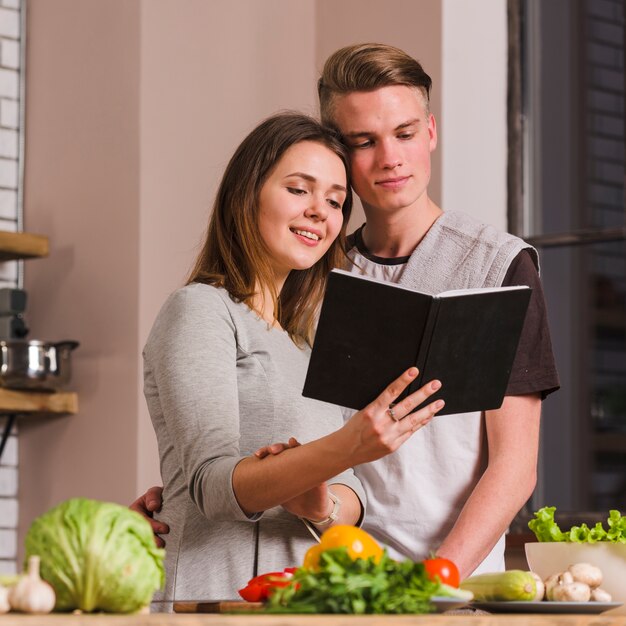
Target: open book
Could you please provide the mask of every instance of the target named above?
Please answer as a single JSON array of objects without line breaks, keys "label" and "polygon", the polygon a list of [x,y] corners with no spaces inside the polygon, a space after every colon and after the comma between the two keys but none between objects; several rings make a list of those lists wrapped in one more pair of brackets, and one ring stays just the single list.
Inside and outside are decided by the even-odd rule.
[{"label": "open book", "polygon": [[501,406],[509,378],[532,290],[526,286],[446,291],[433,297],[408,288],[339,270],[333,270],[329,277],[303,392],[304,396],[355,409],[363,408],[380,394],[385,387],[412,365],[418,366],[419,375],[400,399],[432,379],[440,379],[443,387],[427,401],[442,397],[447,404],[438,415],[493,409]]}]

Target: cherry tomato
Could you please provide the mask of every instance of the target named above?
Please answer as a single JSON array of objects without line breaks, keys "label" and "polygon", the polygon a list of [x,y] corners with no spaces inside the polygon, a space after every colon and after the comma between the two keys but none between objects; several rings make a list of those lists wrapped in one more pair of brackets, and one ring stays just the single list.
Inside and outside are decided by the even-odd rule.
[{"label": "cherry tomato", "polygon": [[459,587],[460,581],[460,576],[459,571],[455,563],[448,559],[436,557],[424,560],[423,562],[428,578],[432,580],[439,580],[439,582],[453,587]]}]

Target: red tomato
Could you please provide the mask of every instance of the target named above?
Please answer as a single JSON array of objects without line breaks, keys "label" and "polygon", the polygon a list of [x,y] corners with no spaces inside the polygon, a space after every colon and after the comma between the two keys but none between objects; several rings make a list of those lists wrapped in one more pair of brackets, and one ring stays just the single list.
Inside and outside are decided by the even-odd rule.
[{"label": "red tomato", "polygon": [[453,587],[459,587],[460,581],[460,576],[459,571],[455,563],[450,560],[444,558],[434,557],[423,561],[427,576],[432,580],[439,580],[439,582]]}]

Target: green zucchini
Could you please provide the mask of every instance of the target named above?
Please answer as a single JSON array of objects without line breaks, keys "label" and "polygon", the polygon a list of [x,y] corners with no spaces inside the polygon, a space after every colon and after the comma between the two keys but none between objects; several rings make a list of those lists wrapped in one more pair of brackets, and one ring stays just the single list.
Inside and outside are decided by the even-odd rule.
[{"label": "green zucchini", "polygon": [[510,570],[505,572],[480,574],[467,578],[461,583],[460,588],[473,592],[475,601],[530,601],[535,598],[536,590],[536,581],[530,572],[519,570]]}]

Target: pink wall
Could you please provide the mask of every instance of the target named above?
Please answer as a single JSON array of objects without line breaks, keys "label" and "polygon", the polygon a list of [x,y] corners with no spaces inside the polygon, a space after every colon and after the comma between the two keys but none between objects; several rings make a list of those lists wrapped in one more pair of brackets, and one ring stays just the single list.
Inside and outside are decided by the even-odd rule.
[{"label": "pink wall", "polygon": [[79,391],[80,414],[67,418],[22,420],[20,424],[20,465],[19,484],[20,524],[23,532],[34,516],[67,497],[81,495],[110,500],[129,500],[137,488],[134,473],[136,446],[137,345],[139,197],[139,3],[122,0],[28,0],[26,115],[25,229],[50,236],[51,252],[48,259],[27,262],[24,285],[29,294],[28,317],[32,339],[78,339],[82,346],[75,352],[73,389]]},{"label": "pink wall", "polygon": [[[281,109],[297,109],[314,113],[315,85],[314,45],[314,5],[313,1],[272,0],[236,2],[150,0],[142,3],[141,20],[141,163],[139,340],[138,353],[167,294],[183,284],[203,237],[213,196],[227,161],[240,141],[261,119]],[[139,429],[137,478],[141,489],[160,481],[155,438],[138,381],[137,409]]]},{"label": "pink wall", "polygon": [[[434,85],[431,94],[431,109],[438,122],[440,115],[441,78],[442,70],[441,47],[442,17],[441,0],[397,0],[390,4],[375,0],[317,0],[316,37],[316,75],[319,76],[325,60],[333,51],[343,46],[364,42],[378,42],[396,46],[404,50],[420,61],[433,80]],[[439,150],[432,154],[432,174],[429,192],[432,199],[439,204],[441,195],[441,155]],[[359,204],[350,221],[351,229],[363,224],[364,218]]]}]

